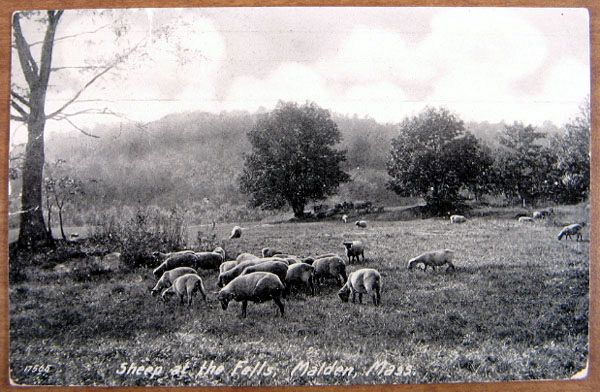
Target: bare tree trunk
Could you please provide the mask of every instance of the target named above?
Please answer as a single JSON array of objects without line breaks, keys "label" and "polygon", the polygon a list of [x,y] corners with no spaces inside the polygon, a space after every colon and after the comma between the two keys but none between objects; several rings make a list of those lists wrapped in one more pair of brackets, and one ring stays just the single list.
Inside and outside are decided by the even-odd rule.
[{"label": "bare tree trunk", "polygon": [[20,227],[18,243],[18,247],[29,249],[49,244],[52,240],[49,233],[46,229],[43,217],[42,200],[42,189],[44,157],[44,129],[45,121],[42,114],[41,118],[34,118],[32,112],[31,120],[28,125],[28,137],[23,168],[23,176],[21,202],[23,213],[20,220]]},{"label": "bare tree trunk", "polygon": [[62,211],[62,207],[59,207],[58,213],[59,215],[59,221],[61,234],[64,241],[67,241],[67,238],[65,234],[63,226]]},{"label": "bare tree trunk", "polygon": [[24,212],[21,217],[18,244],[19,248],[25,248],[29,249],[50,244],[53,240],[46,229],[43,214],[43,204],[42,193],[44,158],[44,131],[46,118],[45,111],[45,102],[51,68],[52,56],[56,27],[63,11],[47,11],[48,21],[40,56],[39,65],[32,56],[30,47],[22,34],[20,22],[20,15],[17,11],[13,16],[13,31],[20,64],[29,88],[29,98],[20,100],[24,106],[28,107],[29,113],[21,106],[18,110],[26,121],[28,130],[28,136],[23,167],[23,175],[21,205]]}]

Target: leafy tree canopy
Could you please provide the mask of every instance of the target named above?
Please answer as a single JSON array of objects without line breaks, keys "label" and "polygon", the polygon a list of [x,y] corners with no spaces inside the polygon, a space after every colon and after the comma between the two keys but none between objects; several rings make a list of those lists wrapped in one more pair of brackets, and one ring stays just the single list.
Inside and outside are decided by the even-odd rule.
[{"label": "leafy tree canopy", "polygon": [[335,192],[339,184],[350,180],[350,176],[340,168],[340,164],[345,161],[345,151],[336,150],[334,146],[342,140],[337,125],[331,118],[329,111],[321,108],[314,103],[307,102],[303,105],[289,102],[279,102],[274,110],[259,117],[256,124],[247,134],[252,147],[252,152],[246,156],[244,169],[240,179],[240,187],[242,192],[250,195],[250,203],[254,208],[259,206],[265,209],[278,209],[287,204],[292,208],[296,217],[303,216],[304,206],[310,201],[322,200]]},{"label": "leafy tree canopy", "polygon": [[406,118],[399,126],[399,135],[392,140],[392,146],[388,168],[388,173],[392,178],[388,184],[389,188],[402,196],[419,196],[424,198],[433,213],[443,213],[455,207],[460,200],[459,192],[463,188],[477,183],[481,178],[480,174],[492,163],[486,149],[483,149],[476,138],[465,130],[463,121],[445,109],[426,108],[423,112],[411,118]]}]

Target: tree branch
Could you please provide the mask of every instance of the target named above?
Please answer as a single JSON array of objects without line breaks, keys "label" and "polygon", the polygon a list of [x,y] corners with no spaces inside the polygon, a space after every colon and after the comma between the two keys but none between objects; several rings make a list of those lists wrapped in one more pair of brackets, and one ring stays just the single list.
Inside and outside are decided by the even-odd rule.
[{"label": "tree branch", "polygon": [[43,86],[47,86],[50,74],[53,49],[53,45],[56,28],[63,11],[48,11],[49,24],[44,37],[44,41],[41,52],[39,78],[39,83]]},{"label": "tree branch", "polygon": [[18,55],[22,70],[30,88],[37,82],[38,74],[39,70],[37,64],[33,58],[26,40],[23,35],[20,23],[20,15],[18,12],[13,15],[13,31],[15,39]]},{"label": "tree branch", "polygon": [[77,100],[82,93],[97,80],[125,59],[132,53],[137,49],[143,40],[142,40],[135,45],[135,46],[122,56],[118,56],[115,61],[111,64],[105,67],[104,70],[97,74],[88,81],[75,95],[62,106],[57,110],[50,114],[45,117],[46,119],[50,119],[61,113],[65,109],[70,105]]},{"label": "tree branch", "polygon": [[[110,26],[110,24],[106,24],[106,25],[101,26],[95,30],[83,32],[75,34],[58,37],[54,40],[55,43],[61,41],[68,39],[75,38],[82,35],[90,34],[94,34],[103,29],[109,26]],[[34,42],[29,44],[29,48],[30,47],[44,43],[43,42],[43,41],[36,41]]]},{"label": "tree branch", "polygon": [[90,137],[96,138],[100,138],[100,137],[87,132],[81,128],[79,127],[68,118],[66,117],[62,118],[69,123],[72,127],[79,131],[83,134]]},{"label": "tree branch", "polygon": [[17,91],[11,90],[11,96],[16,99],[21,103],[24,105],[29,107],[30,105],[29,100],[28,100],[16,92]]},{"label": "tree branch", "polygon": [[11,105],[23,118],[27,120],[29,117],[29,113],[16,102],[17,101],[11,100]]},{"label": "tree branch", "polygon": [[17,121],[25,123],[27,123],[27,119],[14,115],[11,114],[10,117],[11,120]]}]

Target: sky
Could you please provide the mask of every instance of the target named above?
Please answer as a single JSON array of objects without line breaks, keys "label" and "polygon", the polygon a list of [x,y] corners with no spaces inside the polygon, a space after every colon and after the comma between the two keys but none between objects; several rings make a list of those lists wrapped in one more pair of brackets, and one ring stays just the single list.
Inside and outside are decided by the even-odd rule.
[{"label": "sky", "polygon": [[[116,62],[116,66],[84,91],[77,103],[67,108],[66,113],[92,110],[114,112],[120,116],[92,113],[68,117],[74,125],[64,121],[48,121],[47,130],[76,133],[75,126],[88,131],[100,124],[131,121],[150,122],[168,114],[199,110],[213,112],[271,110],[279,100],[302,102],[309,100],[336,113],[371,117],[378,121],[396,123],[408,116],[417,115],[425,106],[446,107],[465,121],[513,122],[519,121],[536,125],[551,121],[560,126],[579,113],[578,108],[590,92],[589,20],[586,9],[518,8],[361,8],[356,7],[150,9],[66,11],[57,29],[52,73],[47,100],[47,113],[61,106],[99,71],[95,67]],[[24,20],[22,26],[29,43],[41,39],[39,24]],[[24,85],[17,58],[13,51],[12,85]],[[16,141],[25,131],[23,126],[11,122],[11,138]],[[39,45],[33,45],[34,56],[39,56]]]}]

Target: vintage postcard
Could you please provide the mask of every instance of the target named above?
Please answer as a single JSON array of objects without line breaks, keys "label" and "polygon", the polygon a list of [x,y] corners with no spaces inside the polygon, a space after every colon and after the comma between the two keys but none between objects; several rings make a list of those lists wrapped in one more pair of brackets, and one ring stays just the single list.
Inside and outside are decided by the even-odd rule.
[{"label": "vintage postcard", "polygon": [[245,386],[414,384],[585,378],[589,352],[590,178],[590,34],[588,10],[575,8],[446,8],[262,7],[256,8],[106,9],[21,11],[12,15],[9,178],[9,378],[14,385],[89,386]]}]

